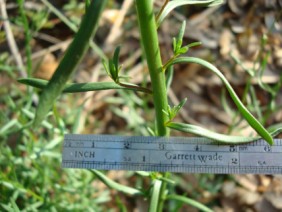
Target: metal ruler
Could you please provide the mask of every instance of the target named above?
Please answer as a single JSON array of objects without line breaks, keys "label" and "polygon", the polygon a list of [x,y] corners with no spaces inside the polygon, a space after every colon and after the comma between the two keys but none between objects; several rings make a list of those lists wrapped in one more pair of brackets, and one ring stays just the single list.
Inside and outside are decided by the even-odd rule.
[{"label": "metal ruler", "polygon": [[67,168],[96,169],[101,170],[121,170],[144,171],[172,172],[191,173],[202,173],[243,174],[249,173],[256,174],[282,174],[282,139],[275,139],[275,144],[271,147],[263,140],[259,140],[251,143],[238,145],[222,145],[205,138],[169,137],[171,138],[157,137],[127,136],[97,135],[84,135],[66,134],[64,141],[62,167]]}]

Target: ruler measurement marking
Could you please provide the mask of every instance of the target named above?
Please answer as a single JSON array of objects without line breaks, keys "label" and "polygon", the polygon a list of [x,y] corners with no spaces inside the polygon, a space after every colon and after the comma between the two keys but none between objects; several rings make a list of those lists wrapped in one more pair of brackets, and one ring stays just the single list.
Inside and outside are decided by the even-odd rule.
[{"label": "ruler measurement marking", "polygon": [[[252,170],[252,173],[264,173],[262,169],[262,171],[255,166],[250,166],[240,167],[242,168],[236,167],[224,166],[216,167],[216,170],[214,170],[214,167],[205,165],[200,167],[192,167],[185,165],[184,166],[178,165],[173,166],[164,164],[157,164],[159,165],[153,164],[132,163],[129,168],[131,168],[131,170],[138,170],[138,168],[141,168],[145,170],[149,169],[150,170],[158,171],[161,169],[165,171],[179,172],[179,170],[181,171],[185,170],[189,170],[193,172],[203,169],[204,169],[206,172],[208,168],[208,173],[236,173],[241,170],[243,174],[244,173],[250,173],[246,171],[248,171]],[[104,167],[112,167],[112,169],[124,169],[124,165],[125,166],[129,165],[126,163],[119,163],[87,162],[81,162],[79,163],[75,163],[76,166],[77,164],[77,168],[87,168],[88,163],[89,165],[93,164]],[[273,173],[281,173],[281,167],[277,166],[272,166],[270,167],[266,167],[267,170],[273,170]],[[82,164],[82,166],[78,165]]]},{"label": "ruler measurement marking", "polygon": [[[166,143],[170,142],[184,144],[204,144],[213,146],[215,145],[222,146],[226,146],[222,143],[216,142],[217,141],[212,141],[208,139],[195,137],[184,138],[184,139],[180,137],[169,137],[169,139],[168,139],[164,137],[157,137],[157,139],[149,139],[153,137],[145,136],[137,136],[135,137],[140,139],[138,140],[134,140],[135,136],[133,136],[130,142],[133,143],[152,143],[159,142]],[[98,137],[92,138],[84,138],[83,139],[84,135],[79,135],[69,134],[67,135],[66,135],[64,140],[67,141],[76,141],[74,142],[81,141],[85,141],[106,142],[122,142],[125,141],[117,136],[110,136],[116,139],[114,140],[100,139]],[[242,146],[264,146],[268,145],[264,140],[260,139],[258,140],[250,143],[244,144],[239,144]],[[281,139],[276,139],[276,146],[281,146]],[[147,138],[152,141],[145,141],[141,139],[143,138]],[[109,137],[106,135],[96,135],[98,136]],[[204,142],[208,142],[209,143],[204,143]],[[234,144],[230,144],[228,145],[232,145]],[[92,137],[95,136],[94,134]],[[179,141],[182,140],[184,141]]]},{"label": "ruler measurement marking", "polygon": [[[214,152],[215,150],[204,150],[197,151],[189,149],[173,149],[171,150],[159,150],[162,151],[171,151],[188,152],[199,152],[197,153],[204,152]],[[110,150],[111,149],[122,149],[126,150],[126,148],[122,147],[90,147],[97,150],[102,149]],[[82,149],[86,149],[90,148],[86,146],[75,146],[71,145],[73,146],[65,146],[65,148],[71,149],[75,149],[79,148]],[[133,150],[155,150],[155,148],[135,148],[131,147],[128,149]],[[250,153],[254,153],[259,152],[263,154],[268,152],[256,151],[251,151],[247,150],[243,152]],[[233,151],[225,150],[216,150],[216,151],[216,152],[223,153],[227,152],[231,152]],[[274,153],[281,153],[281,151],[274,151],[272,150],[269,152]],[[243,153],[242,149],[241,151],[237,151]],[[235,152],[237,152],[236,150]]]},{"label": "ruler measurement marking", "polygon": [[253,173],[282,174],[282,144],[281,139],[275,139],[275,146],[268,146],[262,139],[249,144],[233,145],[224,145],[216,143],[204,138],[186,138],[170,137],[169,139],[158,137],[141,137],[135,136],[131,137],[119,136],[85,135],[65,135],[63,154],[63,167],[69,168],[116,169],[138,170],[151,171],[158,171],[210,173]]}]

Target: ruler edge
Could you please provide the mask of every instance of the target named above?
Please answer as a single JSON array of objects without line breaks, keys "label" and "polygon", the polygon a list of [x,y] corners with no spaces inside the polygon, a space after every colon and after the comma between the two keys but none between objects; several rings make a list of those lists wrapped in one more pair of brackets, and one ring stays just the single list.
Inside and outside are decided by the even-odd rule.
[{"label": "ruler edge", "polygon": [[[64,143],[66,139],[69,140],[74,140],[78,137],[82,137],[86,138],[95,136],[100,138],[119,138],[110,142],[120,142],[124,141],[124,138],[130,138],[131,142],[146,143],[148,143],[148,141],[142,141],[145,139],[149,139],[150,141],[159,142],[159,143],[164,142],[173,143],[168,141],[172,140],[175,142],[180,143],[195,144],[199,142],[205,142],[206,145],[223,146],[272,146],[270,147],[277,146],[282,146],[282,138],[277,138],[272,140],[274,141],[273,145],[269,145],[263,138],[259,138],[253,141],[244,143],[223,143],[209,138],[201,137],[195,137],[173,136],[168,137],[160,136],[139,136],[121,135],[99,134],[64,134],[64,138],[63,141]],[[93,139],[89,139],[89,141],[94,141]],[[135,141],[138,139],[140,141]],[[132,142],[132,138],[134,139]]]}]

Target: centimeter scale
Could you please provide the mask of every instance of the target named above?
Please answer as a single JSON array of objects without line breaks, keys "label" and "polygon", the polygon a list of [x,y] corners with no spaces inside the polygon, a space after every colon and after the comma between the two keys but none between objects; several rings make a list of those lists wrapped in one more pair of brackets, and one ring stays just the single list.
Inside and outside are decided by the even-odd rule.
[{"label": "centimeter scale", "polygon": [[193,173],[244,174],[248,173],[255,174],[282,174],[282,139],[275,139],[273,146],[269,146],[264,140],[258,140],[252,143],[237,145],[223,145],[208,139],[196,137],[192,138],[178,137],[168,137],[170,138],[161,137],[123,136],[103,135],[83,135],[67,134],[64,139],[63,156],[62,164],[63,168],[79,168],[83,169],[116,170],[148,171],[169,172]]}]

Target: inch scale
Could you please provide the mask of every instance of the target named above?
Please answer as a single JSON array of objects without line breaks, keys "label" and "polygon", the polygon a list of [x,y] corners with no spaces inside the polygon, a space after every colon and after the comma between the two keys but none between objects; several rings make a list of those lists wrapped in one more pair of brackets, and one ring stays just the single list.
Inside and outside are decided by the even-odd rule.
[{"label": "inch scale", "polygon": [[123,136],[103,135],[86,135],[66,134],[64,140],[62,166],[64,168],[96,169],[101,170],[121,170],[144,171],[172,172],[189,173],[206,173],[229,174],[282,174],[282,139],[275,139],[274,145],[270,146],[263,140],[258,140],[252,143],[236,145],[224,145],[216,143],[209,139],[196,137],[192,138],[180,137],[168,137],[170,138],[161,137]]}]

